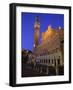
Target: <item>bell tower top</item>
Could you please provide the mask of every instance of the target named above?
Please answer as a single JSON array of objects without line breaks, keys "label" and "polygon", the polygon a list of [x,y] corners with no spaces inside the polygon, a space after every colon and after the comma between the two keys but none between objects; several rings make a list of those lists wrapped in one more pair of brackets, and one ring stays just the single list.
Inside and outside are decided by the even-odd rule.
[{"label": "bell tower top", "polygon": [[36,16],[35,19],[34,28],[37,29],[35,28],[39,29],[40,27],[40,20],[38,16]]}]

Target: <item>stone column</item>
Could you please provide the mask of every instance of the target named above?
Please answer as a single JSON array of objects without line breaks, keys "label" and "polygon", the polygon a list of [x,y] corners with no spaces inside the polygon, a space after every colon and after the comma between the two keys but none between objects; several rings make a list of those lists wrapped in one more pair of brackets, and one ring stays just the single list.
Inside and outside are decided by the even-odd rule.
[{"label": "stone column", "polygon": [[56,59],[56,75],[60,74],[59,73],[58,68],[58,61]]},{"label": "stone column", "polygon": [[46,74],[48,74],[48,67],[46,67]]},{"label": "stone column", "polygon": [[40,67],[40,73],[42,73],[42,67]]}]

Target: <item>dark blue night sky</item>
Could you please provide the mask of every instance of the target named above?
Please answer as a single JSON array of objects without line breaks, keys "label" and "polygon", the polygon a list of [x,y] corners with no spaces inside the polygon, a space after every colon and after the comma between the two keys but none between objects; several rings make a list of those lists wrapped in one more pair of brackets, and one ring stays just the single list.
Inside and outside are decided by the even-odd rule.
[{"label": "dark blue night sky", "polygon": [[22,22],[22,28],[21,26],[22,30],[22,49],[26,49],[31,50],[33,49],[34,39],[34,27],[35,17],[38,16],[39,16],[40,20],[40,34],[44,31],[46,31],[48,26],[51,25],[53,29],[55,29],[59,27],[59,26],[63,28],[64,28],[64,15],[62,14],[50,14],[36,13],[26,13],[22,12],[21,16],[22,14],[21,18],[22,16],[21,24]]}]

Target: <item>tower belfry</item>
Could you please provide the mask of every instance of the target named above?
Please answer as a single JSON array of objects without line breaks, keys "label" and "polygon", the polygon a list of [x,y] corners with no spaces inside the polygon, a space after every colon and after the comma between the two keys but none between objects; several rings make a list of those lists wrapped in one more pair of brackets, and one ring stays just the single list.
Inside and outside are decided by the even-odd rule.
[{"label": "tower belfry", "polygon": [[36,48],[39,44],[40,32],[40,21],[38,16],[35,17],[34,28],[34,48]]}]

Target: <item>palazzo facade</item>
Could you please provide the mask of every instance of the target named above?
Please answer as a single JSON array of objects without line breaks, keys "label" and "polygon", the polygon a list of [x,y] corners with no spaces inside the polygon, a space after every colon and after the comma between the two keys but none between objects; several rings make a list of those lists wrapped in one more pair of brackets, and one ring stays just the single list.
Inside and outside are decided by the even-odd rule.
[{"label": "palazzo facade", "polygon": [[60,66],[64,67],[64,30],[60,27],[58,27],[58,28],[54,30],[51,26],[50,24],[45,32],[42,32],[42,39],[41,44],[39,40],[40,34],[40,22],[39,17],[36,17],[34,25],[34,43],[33,52],[35,56],[35,62],[41,64],[39,65],[44,65],[51,66],[56,68],[56,74],[58,74],[58,67]]}]

